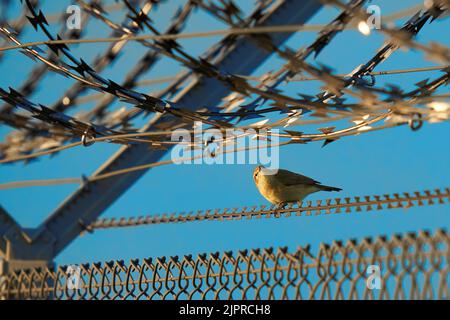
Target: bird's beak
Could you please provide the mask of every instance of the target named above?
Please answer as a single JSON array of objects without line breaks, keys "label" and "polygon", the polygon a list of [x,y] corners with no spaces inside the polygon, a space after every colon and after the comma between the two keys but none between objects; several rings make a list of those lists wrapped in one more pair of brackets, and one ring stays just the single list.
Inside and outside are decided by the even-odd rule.
[{"label": "bird's beak", "polygon": [[256,180],[257,176],[261,169],[262,168],[258,167],[254,170],[253,177],[256,182]]}]

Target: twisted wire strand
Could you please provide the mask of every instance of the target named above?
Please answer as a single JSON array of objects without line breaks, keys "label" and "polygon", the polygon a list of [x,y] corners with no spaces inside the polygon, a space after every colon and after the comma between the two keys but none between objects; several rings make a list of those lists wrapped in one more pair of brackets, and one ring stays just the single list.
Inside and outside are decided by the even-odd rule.
[{"label": "twisted wire strand", "polygon": [[254,218],[259,219],[263,217],[268,218],[275,218],[299,216],[323,215],[356,212],[403,208],[407,209],[414,206],[419,206],[439,204],[445,204],[450,202],[450,188],[445,189],[425,190],[421,192],[416,191],[412,193],[407,192],[381,195],[367,196],[360,196],[330,199],[313,201],[301,201],[297,203],[291,203],[285,208],[280,208],[274,205],[268,207],[266,205],[237,208],[232,208],[201,210],[196,212],[141,216],[137,217],[121,218],[102,218],[95,221],[91,224],[87,226],[87,230],[118,228],[171,223],[191,222],[198,221],[222,221],[248,219]]}]

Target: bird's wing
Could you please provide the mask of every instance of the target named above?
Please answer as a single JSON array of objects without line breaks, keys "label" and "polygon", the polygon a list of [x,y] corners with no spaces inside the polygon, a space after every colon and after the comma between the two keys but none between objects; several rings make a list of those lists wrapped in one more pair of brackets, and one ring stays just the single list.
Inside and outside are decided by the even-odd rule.
[{"label": "bird's wing", "polygon": [[275,175],[278,180],[285,185],[288,186],[301,184],[306,185],[316,185],[321,183],[313,179],[284,169],[279,169],[276,175]]}]

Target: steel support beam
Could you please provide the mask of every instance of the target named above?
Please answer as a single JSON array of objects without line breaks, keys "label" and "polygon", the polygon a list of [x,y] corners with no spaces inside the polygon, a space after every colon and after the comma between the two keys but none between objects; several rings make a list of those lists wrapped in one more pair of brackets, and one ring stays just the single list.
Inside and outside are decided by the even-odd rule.
[{"label": "steel support beam", "polygon": [[[52,260],[51,246],[48,246],[46,252],[38,258],[32,251],[35,248],[31,245],[33,240],[31,235],[34,230],[27,230],[22,228],[8,213],[4,208],[0,206],[0,275],[7,273],[10,270],[21,269],[25,269],[29,267],[42,266],[40,267],[48,266]],[[46,241],[47,245],[51,243],[50,241]],[[44,244],[40,246],[44,249]],[[43,239],[47,238],[45,235]]]},{"label": "steel support beam", "polygon": [[[51,260],[81,233],[85,231],[85,227],[96,219],[118,198],[148,170],[143,170],[93,182],[88,182],[67,198],[46,220],[38,229],[32,231],[31,243],[20,241],[15,241],[10,244],[19,248],[10,259]],[[233,74],[250,74],[272,54],[261,47],[247,35],[242,35],[230,49],[213,63],[219,68]],[[172,100],[182,106],[194,110],[199,109],[205,106],[217,106],[224,97],[230,93],[230,88],[216,79],[203,76],[198,76],[182,91]],[[298,25],[303,24],[321,8],[320,0],[280,0],[273,5],[265,17],[261,21],[260,26],[283,25]],[[167,150],[153,150],[142,144],[123,147],[95,172],[93,176],[129,167],[158,161],[166,154]],[[175,125],[180,122],[171,115],[158,115],[153,118],[143,127],[141,131],[149,131],[161,124]],[[274,45],[279,46],[290,37],[293,33],[274,33],[270,35]],[[27,247],[33,250],[24,250]]]}]

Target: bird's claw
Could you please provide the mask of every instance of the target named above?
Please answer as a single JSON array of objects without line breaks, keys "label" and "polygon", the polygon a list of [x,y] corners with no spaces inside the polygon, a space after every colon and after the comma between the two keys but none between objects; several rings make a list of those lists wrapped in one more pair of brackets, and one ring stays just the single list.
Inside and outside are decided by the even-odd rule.
[{"label": "bird's claw", "polygon": [[277,204],[275,208],[275,212],[278,213],[280,213],[277,211],[284,209],[287,205],[287,203],[283,202],[281,202]]},{"label": "bird's claw", "polygon": [[284,209],[287,205],[287,203],[286,202],[282,202],[277,205],[277,210],[282,209]]}]

